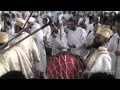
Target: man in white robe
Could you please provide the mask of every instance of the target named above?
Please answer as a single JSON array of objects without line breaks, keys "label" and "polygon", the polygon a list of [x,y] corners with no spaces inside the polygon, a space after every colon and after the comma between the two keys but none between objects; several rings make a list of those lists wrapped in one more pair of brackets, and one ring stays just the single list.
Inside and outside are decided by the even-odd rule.
[{"label": "man in white robe", "polygon": [[71,50],[70,49],[71,53],[72,53],[76,55],[83,56],[87,53],[87,51],[83,46],[83,45],[86,41],[87,34],[85,30],[79,27],[76,27],[75,25],[75,21],[71,19],[69,22],[70,24],[69,28],[70,26],[70,30],[68,31],[68,35],[67,39],[68,41],[68,45]]},{"label": "man in white robe", "polygon": [[15,22],[11,20],[11,18],[9,14],[8,13],[4,13],[3,16],[4,26],[3,26],[1,31],[6,32],[7,32],[9,36],[9,41],[13,36],[15,31],[14,30],[14,26]]},{"label": "man in white robe", "polygon": [[[46,70],[47,64],[46,58],[45,45],[43,41],[44,39],[43,40],[44,35],[42,30],[39,31],[33,35],[33,37],[36,43],[38,49],[40,60],[40,62],[38,63],[36,63],[36,68],[40,73],[41,71],[41,73],[45,79],[47,78],[46,74]],[[36,23],[34,18],[32,16],[31,18],[30,16],[29,23],[33,24],[33,27],[30,29],[30,33],[40,28],[40,25],[37,23]]]},{"label": "man in white robe", "polygon": [[[41,30],[43,30],[44,38],[45,41],[49,41],[47,40],[49,39],[51,34],[51,30],[50,26],[48,26],[43,29]],[[49,21],[49,19],[47,18],[43,18],[43,23],[44,25],[48,23]]]},{"label": "man in white robe", "polygon": [[68,46],[67,45],[67,36],[65,32],[64,31],[64,27],[63,29],[59,23],[58,23],[56,28],[54,28],[54,30],[50,38],[49,44],[49,48],[50,46],[52,49],[52,55],[55,55],[63,51],[67,51]]},{"label": "man in white robe", "polygon": [[96,72],[104,72],[111,73],[111,58],[107,49],[106,44],[108,41],[112,33],[111,33],[112,31],[108,28],[99,27],[97,30],[97,32],[96,32],[93,44],[93,49],[86,57],[86,62],[85,60],[86,68],[86,72],[90,74],[89,75]]},{"label": "man in white robe", "polygon": [[[6,45],[5,47],[1,49],[0,56],[0,76],[10,71],[23,71],[21,72],[25,75],[26,79],[29,79],[34,77],[34,75],[31,69],[32,66],[28,58],[22,49],[17,46],[15,46],[8,50],[4,52],[1,52],[7,49],[8,48],[10,47]],[[8,42],[8,34],[4,32],[0,32],[0,45],[1,47],[4,43]]]},{"label": "man in white robe", "polygon": [[115,21],[115,28],[117,32],[117,34],[116,32],[110,40],[108,46],[108,50],[110,51],[110,55],[112,59],[112,70],[116,72],[115,77],[118,79],[120,79],[120,42],[119,44],[120,38],[120,24],[119,19]]},{"label": "man in white robe", "polygon": [[[24,51],[30,61],[32,65],[32,70],[34,71],[36,67],[35,64],[40,62],[39,54],[37,46],[32,36],[29,37],[18,44],[16,45],[19,47]],[[26,21],[20,18],[18,18],[16,19],[15,28],[15,33],[17,34],[23,27]],[[16,39],[15,37],[15,41],[14,39],[12,43],[11,46],[15,43],[22,39],[28,35],[30,35],[26,32],[22,32]]]}]

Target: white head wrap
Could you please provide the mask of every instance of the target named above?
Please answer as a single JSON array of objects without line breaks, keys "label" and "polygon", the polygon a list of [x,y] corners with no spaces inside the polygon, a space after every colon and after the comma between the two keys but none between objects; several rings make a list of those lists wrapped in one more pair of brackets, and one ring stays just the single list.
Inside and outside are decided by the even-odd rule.
[{"label": "white head wrap", "polygon": [[34,23],[35,22],[35,18],[34,17],[30,17],[28,21],[29,22]]}]

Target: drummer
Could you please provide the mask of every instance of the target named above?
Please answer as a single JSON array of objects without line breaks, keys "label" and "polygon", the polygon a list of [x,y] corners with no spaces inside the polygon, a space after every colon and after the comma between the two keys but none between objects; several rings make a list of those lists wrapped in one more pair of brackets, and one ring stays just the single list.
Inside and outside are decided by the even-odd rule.
[{"label": "drummer", "polygon": [[67,34],[68,45],[71,50],[70,50],[72,54],[73,54],[77,55],[82,56],[86,55],[87,51],[83,46],[84,42],[85,43],[87,35],[86,31],[82,28],[81,27],[77,27],[75,24],[75,22],[72,18],[70,19],[69,20],[69,26],[70,24],[69,28],[68,35]]},{"label": "drummer", "polygon": [[52,55],[54,55],[58,54],[58,53],[63,51],[67,51],[68,46],[67,45],[67,40],[66,33],[65,33],[63,28],[62,28],[60,23],[56,23],[56,25],[54,25],[54,28],[52,32],[51,36],[49,40],[49,44],[48,45],[50,46],[47,46],[52,48]]}]

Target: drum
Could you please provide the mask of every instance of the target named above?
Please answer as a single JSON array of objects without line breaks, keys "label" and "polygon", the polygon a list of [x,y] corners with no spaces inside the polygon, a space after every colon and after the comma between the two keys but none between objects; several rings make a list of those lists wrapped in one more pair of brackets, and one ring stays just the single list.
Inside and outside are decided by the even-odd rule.
[{"label": "drum", "polygon": [[69,52],[63,52],[56,55],[57,56],[52,56],[49,62],[48,61],[47,69],[47,73],[48,79],[83,79],[83,73],[85,69],[85,66],[83,60],[78,56],[74,55]]}]

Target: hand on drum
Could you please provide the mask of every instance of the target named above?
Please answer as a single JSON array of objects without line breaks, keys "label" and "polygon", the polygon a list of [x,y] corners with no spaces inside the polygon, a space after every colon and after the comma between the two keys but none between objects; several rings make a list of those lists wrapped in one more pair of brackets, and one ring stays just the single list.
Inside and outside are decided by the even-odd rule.
[{"label": "hand on drum", "polygon": [[71,48],[76,48],[76,47],[73,43],[72,45],[67,45]]}]

